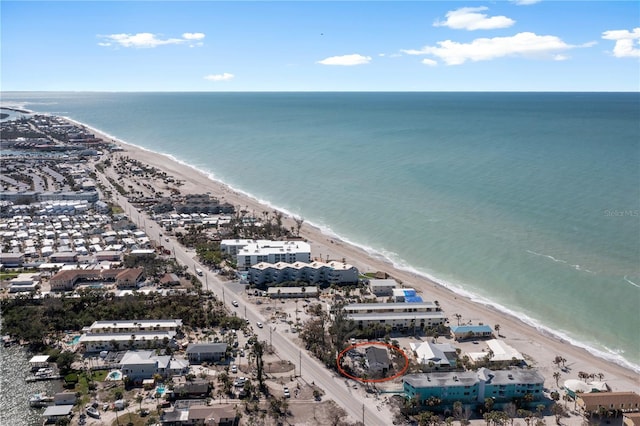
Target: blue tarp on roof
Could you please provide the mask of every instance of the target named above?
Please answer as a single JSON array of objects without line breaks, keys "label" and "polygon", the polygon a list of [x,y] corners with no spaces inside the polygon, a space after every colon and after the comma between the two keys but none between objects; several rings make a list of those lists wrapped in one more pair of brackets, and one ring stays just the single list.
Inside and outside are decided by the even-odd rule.
[{"label": "blue tarp on roof", "polygon": [[423,299],[419,296],[405,296],[405,302],[408,303],[422,303],[423,301]]}]

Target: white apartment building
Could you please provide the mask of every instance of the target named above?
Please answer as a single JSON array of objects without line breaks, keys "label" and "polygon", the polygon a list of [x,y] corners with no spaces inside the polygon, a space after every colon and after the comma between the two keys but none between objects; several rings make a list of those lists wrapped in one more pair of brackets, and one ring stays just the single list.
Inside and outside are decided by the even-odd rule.
[{"label": "white apartment building", "polygon": [[303,262],[310,262],[311,258],[311,252],[310,245],[303,241],[283,241],[257,240],[223,240],[221,243],[221,251],[236,257],[236,262],[238,270],[247,270],[252,266],[262,262],[273,263],[284,262],[288,263]]},{"label": "white apartment building", "polygon": [[316,262],[308,263],[302,262],[288,263],[284,262],[272,263],[263,262],[253,265],[248,268],[248,281],[253,284],[258,286],[281,283],[289,281],[294,282],[296,281],[308,283],[324,283],[341,285],[350,284],[355,284],[358,282],[359,272],[354,266],[343,262],[332,261],[328,263],[322,262]]},{"label": "white apartment building", "polygon": [[385,326],[388,325],[395,329],[403,329],[428,326],[431,327],[444,324],[447,321],[444,313],[439,306],[432,302],[410,303],[401,302],[399,303],[356,303],[343,306],[343,310],[347,318],[355,322],[360,329],[376,324]]},{"label": "white apartment building", "polygon": [[176,332],[182,325],[182,319],[157,319],[159,320],[105,321],[95,321],[91,326],[83,328],[83,332],[98,333],[125,333],[129,334],[142,331],[171,331]]}]

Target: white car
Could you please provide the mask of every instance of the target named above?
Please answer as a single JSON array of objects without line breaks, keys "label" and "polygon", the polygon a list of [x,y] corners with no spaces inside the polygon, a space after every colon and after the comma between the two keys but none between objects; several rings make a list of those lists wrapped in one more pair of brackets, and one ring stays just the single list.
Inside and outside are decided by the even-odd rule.
[{"label": "white car", "polygon": [[237,301],[235,299],[234,301],[233,299],[232,304],[234,307],[238,307],[239,305]]},{"label": "white car", "polygon": [[284,387],[284,397],[286,398],[290,398],[290,393],[288,387]]},{"label": "white car", "polygon": [[237,367],[236,365],[232,365],[231,370],[232,373],[237,373]]},{"label": "white car", "polygon": [[261,322],[257,322],[257,327],[259,328],[263,328],[263,324]]}]

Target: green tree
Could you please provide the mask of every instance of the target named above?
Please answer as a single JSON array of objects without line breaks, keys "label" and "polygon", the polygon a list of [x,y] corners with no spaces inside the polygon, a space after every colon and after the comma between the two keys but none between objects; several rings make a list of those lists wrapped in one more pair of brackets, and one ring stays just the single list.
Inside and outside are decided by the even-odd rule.
[{"label": "green tree", "polygon": [[57,357],[56,362],[61,375],[66,375],[73,370],[71,367],[76,357],[76,353],[72,352],[65,351],[60,353]]}]

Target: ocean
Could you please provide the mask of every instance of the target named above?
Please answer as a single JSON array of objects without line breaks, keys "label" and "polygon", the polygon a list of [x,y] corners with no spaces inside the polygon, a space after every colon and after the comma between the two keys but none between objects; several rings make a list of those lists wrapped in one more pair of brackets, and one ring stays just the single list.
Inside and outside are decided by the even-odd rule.
[{"label": "ocean", "polygon": [[360,246],[375,256],[385,257],[399,267],[430,277],[457,292],[515,315],[523,321],[640,373],[640,162],[640,96],[636,93],[66,93],[4,92],[2,102],[37,112],[63,115],[99,129],[119,139],[167,155],[200,170],[242,192],[315,225],[328,234]]}]

